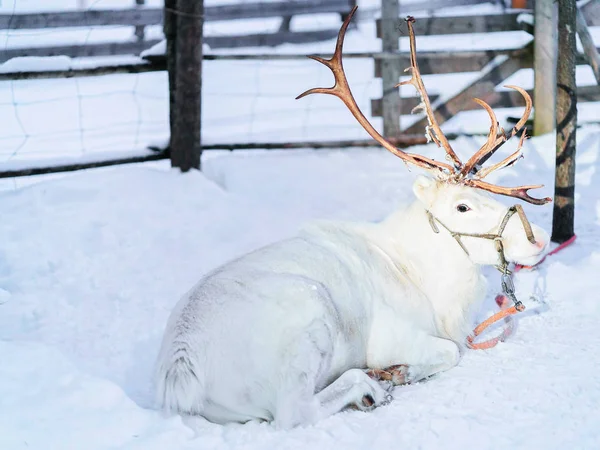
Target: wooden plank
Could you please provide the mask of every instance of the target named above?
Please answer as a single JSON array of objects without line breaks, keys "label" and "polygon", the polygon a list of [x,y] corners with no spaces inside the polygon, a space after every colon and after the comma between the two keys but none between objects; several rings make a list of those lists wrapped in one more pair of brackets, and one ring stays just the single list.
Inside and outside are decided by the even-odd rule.
[{"label": "wooden plank", "polygon": [[554,2],[544,1],[535,1],[534,42],[534,95],[533,99],[535,107],[533,131],[533,135],[541,135],[552,131],[555,126],[556,82],[557,42],[555,30],[557,25],[557,12]]},{"label": "wooden plank", "polygon": [[[517,21],[517,16],[523,12],[509,12],[502,14],[458,16],[420,17],[415,22],[414,27],[416,36],[431,35],[464,34],[496,32],[511,31],[521,30],[521,26]],[[377,27],[377,36],[381,37],[381,18],[376,21]]]},{"label": "wooden plank", "polygon": [[217,5],[205,8],[205,20],[210,21],[224,20],[247,19],[274,17],[281,17],[297,15],[305,15],[323,13],[348,13],[352,8],[352,0],[287,0],[279,2],[268,2],[242,3],[221,5]]},{"label": "wooden plank", "polygon": [[[483,67],[499,55],[510,55],[514,57],[518,57],[522,50],[511,50],[477,51],[455,52],[449,52],[445,51],[441,52],[418,52],[417,59],[421,74],[425,75],[432,74],[442,74],[472,72],[480,71]],[[400,60],[400,67],[410,67],[410,57],[408,52],[401,52],[397,56]],[[381,58],[374,54],[375,77],[379,78],[381,75]]]},{"label": "wooden plank", "polygon": [[400,16],[405,17],[406,14],[412,14],[416,12],[437,12],[438,9],[443,8],[451,8],[459,6],[464,6],[475,5],[485,3],[492,3],[492,1],[482,0],[429,0],[425,2],[417,2],[401,4],[399,10]]},{"label": "wooden plank", "polygon": [[[468,85],[461,91],[446,101],[440,99],[432,104],[432,109],[437,121],[440,125],[468,107],[473,98],[477,97],[491,104],[495,103],[499,95],[495,90],[496,86],[522,68],[527,67],[531,67],[531,61],[524,58],[511,58],[506,55],[498,56],[483,69],[480,76]],[[404,130],[405,133],[416,134],[423,131],[428,124],[426,116]]]},{"label": "wooden plank", "polygon": [[[163,8],[132,8],[130,9],[113,9],[53,12],[0,14],[0,30],[5,29],[13,30],[24,29],[59,28],[102,26],[135,26],[158,25],[162,23],[163,15]],[[243,3],[206,7],[204,17],[206,21],[249,19],[323,13],[346,13],[350,11],[352,6],[351,0],[294,0],[274,3],[266,2]]]},{"label": "wooden plank", "polygon": [[[462,67],[466,65],[469,71],[479,71],[485,64],[480,67],[479,63],[469,63],[473,59],[481,58],[486,62],[496,56],[506,54],[516,58],[525,53],[523,49],[515,50],[510,50],[451,52],[419,52],[418,61],[423,74],[455,73],[460,72]],[[255,53],[251,54],[205,54],[203,59],[212,60],[307,60],[307,53]],[[344,60],[353,59],[375,59],[375,64],[382,59],[400,59],[401,65],[409,66],[409,52],[370,52],[365,52],[344,53]],[[162,62],[166,55],[148,55],[143,58],[144,60]],[[314,55],[327,59],[331,57],[331,53],[310,53]]]},{"label": "wooden plank", "polygon": [[329,30],[323,30],[300,32],[282,32],[232,36],[204,36],[204,42],[208,44],[211,49],[238,48],[243,47],[255,47],[259,46],[272,47],[286,43],[300,44],[318,42],[336,38],[339,29],[331,29]]},{"label": "wooden plank", "polygon": [[588,2],[580,6],[583,15],[585,19],[588,26],[600,26],[600,1],[596,0],[589,0]]},{"label": "wooden plank", "polygon": [[101,10],[92,10],[88,9],[79,11],[48,12],[30,13],[0,14],[0,30],[24,30],[50,28],[64,28],[120,25],[125,26],[134,26],[157,25],[162,23],[163,12],[162,8],[133,8],[131,9]]},{"label": "wooden plank", "polygon": [[[525,102],[522,96],[518,92],[512,91],[503,91],[498,93],[494,97],[494,102],[490,105],[495,108],[521,107],[525,107]],[[595,86],[583,86],[577,88],[577,95],[578,101],[585,102],[595,102],[600,101],[600,90]],[[479,105],[474,103],[466,106],[465,110],[469,110],[480,109]],[[531,95],[533,94],[533,90],[526,90]]]},{"label": "wooden plank", "polygon": [[580,38],[585,56],[594,74],[598,85],[600,85],[600,55],[595,46],[587,25],[586,20],[581,10],[577,8],[576,24],[577,28],[577,32]]},{"label": "wooden plank", "polygon": [[162,71],[166,70],[166,60],[161,63],[151,63],[144,61],[131,64],[116,64],[85,68],[77,68],[66,70],[27,71],[25,72],[12,72],[0,73],[0,81],[15,80],[49,79],[60,78],[89,77],[117,74],[135,74]]},{"label": "wooden plank", "polygon": [[[71,78],[76,77],[89,77],[119,73],[130,74],[151,72],[167,70],[165,55],[154,55],[135,63],[127,64],[111,64],[95,67],[70,69],[66,70],[47,70],[18,72],[20,71],[0,73],[0,81],[34,79]],[[263,61],[274,60],[305,60],[307,55],[301,54],[227,54],[222,55],[216,54],[203,55],[203,60],[215,61],[228,60],[259,60]],[[359,58],[363,59],[383,56],[388,58],[390,55],[380,53],[366,52],[365,53],[345,54],[344,59]],[[402,101],[408,103],[407,108],[402,107],[403,114],[408,113],[415,105],[409,96]],[[583,54],[579,54],[577,58],[577,65],[588,64]],[[330,58],[330,54],[320,54],[321,57]],[[434,95],[432,99],[438,97]]]},{"label": "wooden plank", "polygon": [[[493,96],[490,105],[495,108],[525,107],[525,102],[522,96],[517,91],[496,91]],[[581,86],[577,88],[577,94],[578,102],[600,102],[600,90],[595,86]],[[402,98],[402,114],[410,114],[412,109],[418,104],[419,99],[415,97]],[[380,117],[381,111],[381,99],[371,99],[371,117]],[[465,103],[460,111],[481,110],[481,107],[473,101]],[[439,98],[436,94],[429,97],[433,103]],[[531,95],[533,95],[533,90],[526,90]]]},{"label": "wooden plank", "polygon": [[[410,114],[412,110],[420,103],[420,99],[417,97],[401,97],[401,111],[400,113],[405,115]],[[371,117],[381,117],[382,111],[382,99],[371,99]],[[430,97],[431,101],[435,101],[438,97],[437,95],[431,95]]]},{"label": "wooden plank", "polygon": [[21,48],[10,48],[0,52],[0,63],[16,57],[27,56],[34,56],[41,57],[65,55],[73,58],[99,56],[128,55],[138,55],[144,50],[160,42],[160,40],[147,40],[142,42],[132,41],[113,43],[99,43],[83,45],[66,45],[51,47]]},{"label": "wooden plank", "polygon": [[600,102],[600,89],[598,89],[598,86],[581,86],[577,88],[577,102]]}]

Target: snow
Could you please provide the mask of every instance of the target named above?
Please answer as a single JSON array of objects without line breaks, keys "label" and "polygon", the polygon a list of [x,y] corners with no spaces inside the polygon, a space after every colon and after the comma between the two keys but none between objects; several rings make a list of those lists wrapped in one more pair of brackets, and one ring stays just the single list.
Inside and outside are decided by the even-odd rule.
[{"label": "snow", "polygon": [[[516,274],[517,294],[526,301],[533,292],[547,305],[519,316],[516,333],[510,340],[489,351],[469,351],[456,368],[429,381],[394,390],[394,402],[371,413],[343,412],[313,426],[282,432],[266,424],[218,426],[199,419],[167,418],[153,408],[150,372],[168,314],[179,297],[206,272],[239,255],[292,234],[305,222],[319,218],[376,221],[413,197],[409,188],[416,173],[382,150],[214,152],[204,157],[204,172],[178,173],[163,162],[84,171],[0,193],[0,207],[6,220],[0,221],[0,356],[0,449],[171,449],[370,448],[390,445],[411,448],[560,448],[567,445],[593,449],[600,445],[597,417],[600,383],[596,375],[600,312],[595,295],[600,287],[600,205],[597,166],[600,149],[600,128],[588,126],[578,131],[576,243],[544,262],[538,270]],[[552,192],[553,137],[548,135],[526,141],[525,158],[493,179],[508,186],[517,182],[546,183],[540,195]],[[524,206],[531,220],[549,229],[553,207]],[[480,320],[493,311],[493,297],[498,287],[498,275],[491,269],[486,272],[492,282]],[[482,142],[463,138],[454,145],[464,157]],[[430,155],[438,150],[430,145],[412,149]]]},{"label": "snow", "polygon": [[534,18],[533,14],[527,13],[522,13],[517,16],[517,22],[519,23],[523,23],[531,25],[534,25]]},{"label": "snow", "polygon": [[[457,368],[426,382],[394,390],[395,401],[371,413],[343,412],[312,426],[283,432],[264,424],[218,426],[197,418],[166,417],[154,408],[150,375],[167,316],[177,299],[205,273],[244,253],[293,234],[311,219],[379,221],[401,204],[412,200],[410,185],[416,173],[382,150],[346,149],[291,151],[205,152],[202,172],[180,173],[159,162],[0,181],[0,419],[0,449],[171,449],[420,448],[424,449],[507,448],[600,448],[600,431],[597,426],[600,380],[596,375],[600,342],[598,301],[600,261],[600,180],[599,176],[600,126],[586,125],[577,133],[576,243],[546,261],[539,269],[516,274],[517,294],[528,306],[510,340],[489,351],[468,351]],[[154,73],[61,80],[0,82],[0,157],[3,169],[30,167],[40,160],[54,164],[145,154],[145,145],[168,136],[168,98],[166,73]],[[302,61],[207,61],[204,66],[203,140],[207,143],[367,138],[337,99],[315,95],[297,102],[292,98],[309,87],[331,84],[330,74],[317,63]],[[548,135],[527,140],[519,163],[489,178],[505,185],[545,183],[540,196],[553,194],[554,138]],[[62,40],[80,42],[132,37],[130,28],[110,30],[41,30],[0,36],[2,49],[43,40],[49,45]],[[521,32],[418,39],[419,50],[517,48],[531,37]],[[347,60],[344,65],[361,109],[368,112],[370,99],[381,96],[381,81],[372,79],[373,60]],[[27,58],[6,62],[1,71],[95,66],[101,58],[81,60],[58,57],[41,61]],[[366,21],[349,32],[345,49],[350,52],[380,50],[373,24]],[[429,93],[448,96],[472,80],[476,74],[424,76]],[[443,126],[445,131],[488,131],[488,115],[478,110],[459,114]],[[332,41],[304,46],[285,45],[272,49],[242,49],[239,53],[296,53],[331,52]],[[0,13],[40,11],[41,0],[3,0]],[[293,28],[308,29],[339,24],[339,18],[324,14],[312,22],[309,17],[294,18]],[[550,230],[553,206],[524,206],[530,219]],[[478,150],[483,138],[461,138],[452,145],[463,158]],[[493,299],[499,285],[498,275],[490,268],[491,287],[480,320],[496,310]],[[578,104],[579,123],[598,120],[598,103]],[[504,83],[532,87],[531,70],[521,70]],[[43,0],[44,11],[76,7],[76,0]],[[131,7],[130,0],[100,0],[87,3],[95,8]],[[256,24],[214,24],[214,32],[248,31]],[[580,86],[595,83],[590,68],[585,66],[576,71]],[[496,111],[500,121],[522,114],[522,107]],[[439,149],[428,144],[410,150],[439,158]],[[360,1],[361,11],[379,6],[379,0]],[[139,58],[126,55],[110,61],[130,62]],[[516,142],[509,143],[498,158],[514,150]],[[537,296],[544,302],[535,308],[528,296]],[[488,4],[477,7],[478,13],[498,6]],[[148,6],[161,6],[161,0],[148,0]],[[417,119],[405,116],[403,125]],[[415,95],[409,87],[401,95]]]},{"label": "snow", "polygon": [[[165,55],[167,47],[166,39],[163,40],[144,51],[140,53],[140,58],[145,58],[149,56],[158,56]],[[207,44],[203,44],[203,53],[210,53],[212,48]]]},{"label": "snow", "polygon": [[144,58],[148,56],[165,55],[167,50],[166,39],[163,39],[163,40],[146,50],[140,53],[140,57]]},{"label": "snow", "polygon": [[66,56],[54,56],[52,57],[21,57],[13,58],[0,65],[0,73],[19,72],[50,70],[69,70],[71,67],[71,58]]}]

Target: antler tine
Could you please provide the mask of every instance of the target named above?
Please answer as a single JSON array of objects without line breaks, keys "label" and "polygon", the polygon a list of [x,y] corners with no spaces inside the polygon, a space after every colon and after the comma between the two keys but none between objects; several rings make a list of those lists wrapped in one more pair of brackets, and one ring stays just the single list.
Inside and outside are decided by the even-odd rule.
[{"label": "antler tine", "polygon": [[500,162],[488,167],[481,170],[476,173],[475,177],[478,179],[483,179],[492,172],[499,169],[513,165],[522,155],[522,147],[525,140],[528,137],[526,133],[528,128],[525,128],[522,134],[516,151],[512,154]]},{"label": "antler tine", "polygon": [[498,121],[492,108],[484,101],[475,97],[474,101],[483,107],[487,112],[490,117],[491,121],[490,129],[486,143],[464,164],[459,174],[460,178],[465,177],[474,169],[478,162],[482,157],[482,155],[488,154],[495,145],[498,133]]},{"label": "antler tine", "polygon": [[426,128],[426,136],[436,143],[438,147],[443,146],[448,156],[453,162],[455,170],[462,168],[462,163],[450,145],[447,139],[443,133],[438,123],[432,110],[431,103],[422,80],[418,66],[416,55],[416,45],[414,32],[412,24],[416,19],[411,16],[407,16],[406,20],[409,32],[410,42],[410,56],[411,66],[404,71],[411,71],[411,78],[396,85],[397,86],[405,85],[409,84],[413,85],[418,92],[421,98],[421,102],[420,107],[425,110],[426,116],[429,124]]},{"label": "antler tine", "polygon": [[488,183],[481,180],[466,179],[462,181],[466,185],[484,190],[493,193],[507,196],[520,199],[529,203],[536,205],[543,205],[553,200],[549,197],[541,199],[530,197],[527,191],[531,189],[535,189],[543,187],[543,185],[532,185],[513,187],[503,187]]},{"label": "antler tine", "polygon": [[[504,187],[481,181],[488,175],[494,171],[514,164],[522,155],[522,149],[524,142],[527,137],[525,128],[521,137],[516,151],[500,162],[477,172],[476,179],[463,178],[462,182],[467,185],[474,187],[493,193],[507,196],[519,199],[535,205],[543,205],[553,200],[548,197],[540,199],[532,197],[528,194],[528,190],[535,189],[543,187],[543,185],[532,185],[513,187]],[[475,155],[467,161],[460,175],[467,176],[477,164],[481,165],[490,157],[507,141],[515,135],[523,128],[529,117],[532,106],[531,98],[524,89],[516,86],[508,85],[506,87],[517,90],[524,97],[526,104],[525,110],[521,118],[508,134],[504,132],[499,136],[494,136],[497,132],[497,121],[494,113],[487,103],[475,100],[486,109],[492,121],[492,126],[487,141]]]},{"label": "antler tine", "polygon": [[349,86],[343,69],[342,58],[343,43],[346,31],[353,16],[358,7],[356,5],[350,13],[344,22],[339,32],[334,53],[331,59],[328,60],[317,56],[308,56],[313,59],[327,66],[333,73],[335,80],[334,86],[330,88],[312,88],[299,95],[296,99],[299,99],[311,94],[326,94],[338,97],[346,106],[355,118],[371,137],[389,151],[405,161],[429,170],[453,172],[453,168],[447,164],[433,160],[423,156],[404,152],[398,149],[383,137],[371,124],[362,113],[353,96]]},{"label": "antler tine", "polygon": [[532,106],[532,100],[527,91],[520,87],[512,85],[505,85],[504,87],[513,89],[519,92],[524,98],[526,105],[525,110],[521,118],[508,134],[504,132],[499,136],[497,137],[493,145],[488,148],[485,152],[480,151],[471,159],[474,159],[477,155],[478,160],[474,162],[473,167],[484,164],[502,145],[518,133],[523,128],[527,121],[531,112]]}]

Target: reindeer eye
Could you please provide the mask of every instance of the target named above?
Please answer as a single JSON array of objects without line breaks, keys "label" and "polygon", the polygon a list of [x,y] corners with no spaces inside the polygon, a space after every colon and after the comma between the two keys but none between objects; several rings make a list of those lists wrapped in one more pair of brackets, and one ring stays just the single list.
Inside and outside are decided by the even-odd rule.
[{"label": "reindeer eye", "polygon": [[456,208],[458,212],[464,213],[472,209],[467,206],[468,205],[463,204],[459,204]]}]

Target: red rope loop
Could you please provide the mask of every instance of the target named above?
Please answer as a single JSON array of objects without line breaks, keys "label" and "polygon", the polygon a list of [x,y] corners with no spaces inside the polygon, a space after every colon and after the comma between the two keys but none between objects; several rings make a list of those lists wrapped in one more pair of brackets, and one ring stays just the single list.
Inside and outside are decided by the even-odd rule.
[{"label": "red rope loop", "polygon": [[[514,306],[508,307],[509,299],[505,296],[501,294],[496,297],[496,302],[501,310],[490,317],[476,327],[471,335],[467,337],[467,347],[476,350],[481,350],[495,347],[498,343],[506,340],[514,331],[514,324],[513,315],[524,310],[524,306],[519,308]],[[481,333],[491,325],[502,319],[504,319],[506,326],[500,335],[482,342],[476,343],[475,340]],[[547,254],[534,266],[528,266],[516,265],[513,272],[517,272],[524,268],[531,269],[541,264],[547,257],[555,254],[577,240],[575,235],[561,244]]]}]

